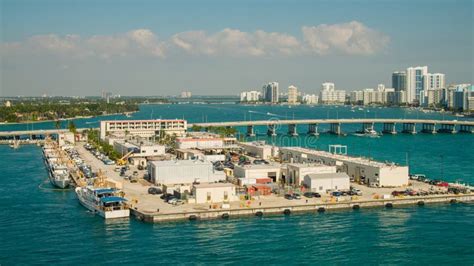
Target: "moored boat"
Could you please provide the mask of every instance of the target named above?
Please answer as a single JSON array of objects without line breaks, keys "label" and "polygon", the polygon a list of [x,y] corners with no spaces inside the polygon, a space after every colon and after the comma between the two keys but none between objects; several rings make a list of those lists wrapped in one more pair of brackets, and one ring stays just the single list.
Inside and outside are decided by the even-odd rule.
[{"label": "moored boat", "polygon": [[122,218],[129,217],[130,211],[126,203],[126,199],[120,196],[121,191],[113,188],[96,188],[92,186],[87,186],[83,187],[77,187],[75,191],[79,200],[81,204],[92,212],[97,213],[101,216],[106,219],[118,218]]}]

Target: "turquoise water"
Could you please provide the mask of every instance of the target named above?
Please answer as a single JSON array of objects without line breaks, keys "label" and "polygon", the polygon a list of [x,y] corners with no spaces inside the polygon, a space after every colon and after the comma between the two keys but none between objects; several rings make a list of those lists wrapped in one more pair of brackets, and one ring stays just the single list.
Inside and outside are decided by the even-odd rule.
[{"label": "turquoise water", "polygon": [[[46,180],[47,176],[41,157],[41,150],[35,146],[23,146],[15,151],[6,146],[0,146],[0,170],[0,265],[57,263],[62,264],[82,263],[87,264],[163,264],[167,263],[188,264],[300,264],[431,264],[470,265],[474,264],[474,204],[439,205],[386,209],[365,209],[357,211],[344,211],[271,217],[157,224],[147,224],[134,220],[106,221],[86,211],[78,202],[73,192],[53,190]],[[446,179],[474,183],[473,164],[474,134],[439,134],[435,136],[426,134],[387,136],[375,139],[355,136],[339,137],[323,134],[318,138],[311,138],[303,134],[298,138],[280,137],[273,139],[266,138],[263,127],[258,129],[261,134],[257,137],[285,145],[301,145],[326,149],[328,144],[344,144],[349,146],[349,153],[405,163],[407,158],[412,171]],[[368,117],[442,117],[438,114],[425,114],[396,109],[372,109],[368,112],[351,112],[350,108],[310,107],[287,108],[283,107],[216,105],[146,105],[132,118],[186,118],[193,122],[242,120],[251,118],[264,120],[277,116],[298,118]],[[0,126],[1,131],[25,125]],[[349,132],[358,128],[348,126],[343,129]],[[90,119],[77,121],[77,124],[95,121]],[[46,124],[35,124],[36,128],[50,126]],[[299,132],[304,133],[306,127],[300,127]]]}]

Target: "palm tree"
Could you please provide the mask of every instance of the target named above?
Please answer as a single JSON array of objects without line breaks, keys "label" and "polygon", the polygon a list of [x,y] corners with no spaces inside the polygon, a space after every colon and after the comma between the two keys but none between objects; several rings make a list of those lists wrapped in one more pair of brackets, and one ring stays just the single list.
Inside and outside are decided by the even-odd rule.
[{"label": "palm tree", "polygon": [[73,121],[71,121],[73,120],[69,121],[68,126],[69,131],[75,133],[76,133],[77,129],[76,131],[76,127]]},{"label": "palm tree", "polygon": [[55,120],[55,127],[56,129],[60,129],[61,127],[61,121],[59,120]]}]

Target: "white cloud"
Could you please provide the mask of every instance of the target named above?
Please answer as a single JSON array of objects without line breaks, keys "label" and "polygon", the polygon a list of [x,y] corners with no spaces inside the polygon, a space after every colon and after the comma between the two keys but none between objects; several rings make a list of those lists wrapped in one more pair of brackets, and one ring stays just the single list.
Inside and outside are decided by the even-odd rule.
[{"label": "white cloud", "polygon": [[253,57],[270,56],[288,56],[305,54],[322,55],[334,53],[354,55],[368,55],[376,53],[383,49],[389,42],[389,38],[385,35],[372,29],[357,21],[330,25],[306,26],[302,27],[303,40],[300,40],[292,35],[276,32],[267,32],[260,30],[253,32],[246,32],[235,29],[226,28],[221,31],[210,34],[204,31],[190,31],[178,33],[166,40],[160,40],[155,33],[148,29],[137,29],[125,33],[113,35],[97,35],[85,38],[77,35],[70,35],[60,36],[55,34],[39,35],[33,36],[25,41],[19,42],[1,43],[2,55],[41,54],[51,54],[68,57],[77,58],[96,57],[105,59],[114,57],[141,56],[161,58],[171,54],[183,54],[207,56]]},{"label": "white cloud", "polygon": [[307,26],[302,27],[303,37],[308,49],[311,53],[322,54],[326,54],[334,52],[348,54],[353,54],[366,55],[373,54],[383,49],[388,44],[389,40],[388,36],[369,28],[360,22],[354,21],[348,23],[328,25],[324,24],[316,26],[307,27]]}]

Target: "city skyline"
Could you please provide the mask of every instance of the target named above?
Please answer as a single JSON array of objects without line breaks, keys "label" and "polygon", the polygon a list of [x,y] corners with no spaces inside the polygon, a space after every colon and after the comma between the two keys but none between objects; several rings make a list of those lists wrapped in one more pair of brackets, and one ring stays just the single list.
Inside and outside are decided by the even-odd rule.
[{"label": "city skyline", "polygon": [[[391,73],[411,66],[428,65],[433,72],[446,74],[446,83],[473,83],[472,48],[472,1],[418,1],[409,8],[401,2],[387,2],[355,1],[347,3],[313,2],[304,1],[293,3],[288,1],[234,2],[226,4],[206,0],[206,5],[187,1],[154,3],[141,1],[136,4],[126,1],[116,5],[108,1],[81,6],[75,1],[65,3],[57,1],[3,1],[2,6],[2,33],[1,37],[2,75],[0,96],[37,96],[45,94],[53,96],[86,96],[99,95],[102,90],[122,95],[176,95],[181,91],[189,91],[196,95],[236,95],[236,91],[256,89],[269,81],[278,81],[282,89],[294,84],[301,92],[318,93],[320,84],[329,81],[336,83],[338,89],[351,91],[374,86],[380,83],[391,85]],[[422,18],[417,18],[415,10],[429,3],[431,12]],[[274,16],[262,18],[264,12],[270,12]]]}]

